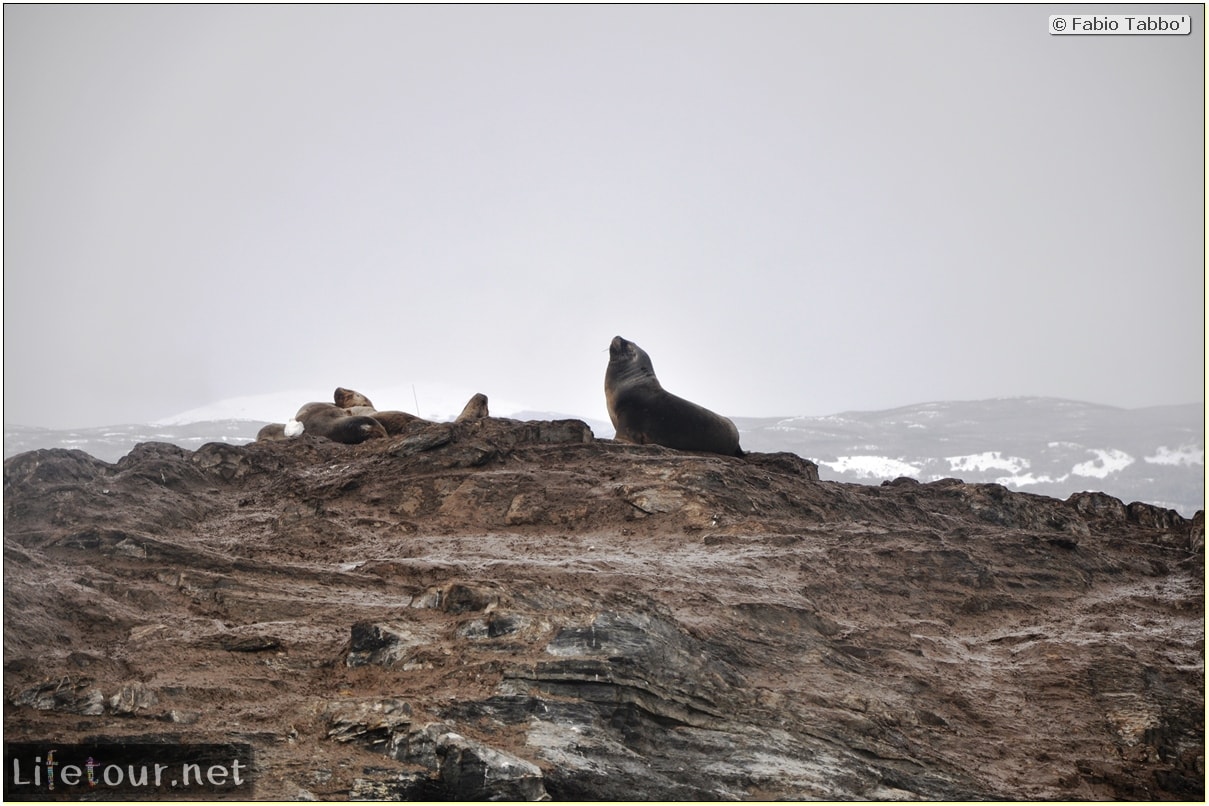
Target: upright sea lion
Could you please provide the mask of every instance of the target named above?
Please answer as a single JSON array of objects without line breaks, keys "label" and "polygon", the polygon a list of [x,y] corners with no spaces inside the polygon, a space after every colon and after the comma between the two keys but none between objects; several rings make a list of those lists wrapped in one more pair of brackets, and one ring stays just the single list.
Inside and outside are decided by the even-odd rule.
[{"label": "upright sea lion", "polygon": [[485,418],[489,416],[487,396],[481,393],[476,393],[468,402],[461,413],[455,420],[456,423],[460,423],[469,422]]},{"label": "upright sea lion", "polygon": [[312,402],[303,406],[285,430],[286,436],[290,435],[294,422],[300,423],[304,432],[323,437],[346,444],[357,444],[369,439],[387,437],[387,432],[383,425],[372,417],[351,415],[342,408],[330,403]]},{"label": "upright sea lion", "polygon": [[698,405],[667,392],[658,381],[648,354],[634,343],[617,336],[610,343],[610,358],[605,379],[605,390],[608,412],[616,430],[616,439],[641,444],[656,444],[680,450],[708,452],[734,456],[744,456],[739,444],[738,430],[732,421]]}]

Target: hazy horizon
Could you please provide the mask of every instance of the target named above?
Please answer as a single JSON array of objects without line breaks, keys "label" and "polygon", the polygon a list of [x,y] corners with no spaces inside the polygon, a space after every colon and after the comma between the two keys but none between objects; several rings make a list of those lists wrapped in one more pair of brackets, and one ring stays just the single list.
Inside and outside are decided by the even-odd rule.
[{"label": "hazy horizon", "polygon": [[341,385],[366,392],[424,384],[483,392],[493,400],[607,421],[602,388],[609,340],[620,334],[644,347],[667,390],[733,417],[795,416],[883,410],[933,401],[1045,396],[1132,409],[1204,402],[1204,6],[1163,7],[1194,18],[1190,36],[1050,36],[1046,18],[1070,6],[110,6],[10,5],[4,8],[5,143],[4,422],[61,429],[154,421],[232,398]]}]

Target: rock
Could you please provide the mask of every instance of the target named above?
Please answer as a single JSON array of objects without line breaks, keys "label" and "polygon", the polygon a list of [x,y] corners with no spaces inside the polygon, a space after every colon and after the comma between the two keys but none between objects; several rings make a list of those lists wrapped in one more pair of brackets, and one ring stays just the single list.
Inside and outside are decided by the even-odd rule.
[{"label": "rock", "polygon": [[392,698],[332,702],[326,707],[327,737],[334,741],[345,743],[353,742],[373,752],[393,757],[398,756],[406,745],[411,723],[412,709],[406,702]]},{"label": "rock", "polygon": [[449,425],[435,424],[426,427],[421,431],[395,443],[392,451],[395,456],[405,458],[446,445],[452,441],[454,432],[453,427]]},{"label": "rock", "polygon": [[1204,800],[1204,519],[1089,492],[1061,500],[952,479],[867,486],[819,481],[813,463],[790,454],[720,457],[595,439],[579,421],[522,422],[490,417],[348,446],[304,434],[289,441],[183,449],[145,442],[113,466],[74,451],[38,451],[5,461],[5,741],[76,742],[157,734],[171,722],[176,741],[239,735],[257,751],[256,796],[265,799],[845,800]]},{"label": "rock", "polygon": [[254,652],[271,651],[279,649],[282,645],[281,639],[275,636],[267,635],[249,635],[247,636],[226,636],[220,642],[221,646],[228,651],[237,652]]},{"label": "rock", "polygon": [[349,651],[346,660],[346,665],[350,667],[369,665],[392,666],[402,661],[406,656],[409,649],[423,644],[422,639],[410,631],[406,625],[359,622],[352,626]]},{"label": "rock", "polygon": [[451,732],[441,736],[437,743],[437,754],[440,759],[440,773],[445,799],[452,800],[496,801],[544,801],[551,800],[544,787],[540,768],[527,761]]},{"label": "rock", "polygon": [[158,705],[158,698],[154,691],[147,688],[143,683],[135,682],[124,686],[109,699],[109,707],[111,712],[115,714],[134,714],[139,711]]},{"label": "rock", "polygon": [[21,691],[10,698],[10,702],[16,706],[27,706],[40,710],[51,710],[86,716],[103,715],[106,701],[102,692],[97,688],[91,686],[91,680],[84,678],[74,679],[69,677],[44,683]]}]

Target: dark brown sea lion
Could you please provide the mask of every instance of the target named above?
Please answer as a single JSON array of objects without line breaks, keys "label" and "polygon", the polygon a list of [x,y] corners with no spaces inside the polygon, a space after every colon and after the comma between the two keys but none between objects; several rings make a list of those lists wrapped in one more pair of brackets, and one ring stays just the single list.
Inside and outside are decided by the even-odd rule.
[{"label": "dark brown sea lion", "polygon": [[616,439],[641,444],[656,444],[680,450],[708,452],[734,456],[744,456],[739,444],[738,430],[732,421],[698,405],[667,392],[658,381],[648,354],[634,343],[617,336],[610,343],[610,359],[606,373],[605,390],[608,412],[616,430]]},{"label": "dark brown sea lion", "polygon": [[428,421],[406,412],[390,410],[392,411],[376,411],[367,415],[378,421],[385,429],[388,434],[392,436],[408,433],[418,426],[427,425]]},{"label": "dark brown sea lion", "polygon": [[481,393],[476,393],[468,402],[461,413],[455,420],[456,423],[460,423],[469,422],[482,419],[489,416],[487,396]]},{"label": "dark brown sea lion", "polygon": [[[342,408],[330,403],[312,402],[303,406],[295,416],[294,421],[302,425],[304,432],[347,444],[358,444],[369,439],[386,437],[387,433],[382,424],[372,417],[351,415]],[[286,426],[285,432],[288,436],[292,430],[293,422]]]},{"label": "dark brown sea lion", "polygon": [[428,421],[406,412],[398,411],[377,411],[370,400],[359,392],[341,387],[336,387],[333,397],[336,406],[343,409],[350,415],[371,417],[379,421],[390,436],[408,433],[417,423],[425,425]]}]

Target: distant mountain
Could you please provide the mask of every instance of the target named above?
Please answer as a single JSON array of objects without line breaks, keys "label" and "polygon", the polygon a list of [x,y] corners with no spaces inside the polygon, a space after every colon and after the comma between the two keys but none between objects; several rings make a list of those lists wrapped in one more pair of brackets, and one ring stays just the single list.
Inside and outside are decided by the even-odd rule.
[{"label": "distant mountain", "polygon": [[[1084,490],[1101,491],[1128,502],[1141,501],[1177,510],[1186,517],[1205,507],[1204,414],[1203,404],[1129,410],[1051,398],[1008,398],[966,402],[935,402],[882,411],[782,418],[735,418],[745,451],[790,451],[817,462],[822,479],[871,484],[906,476],[926,482],[951,476],[969,482],[996,482],[1015,490],[1062,498]],[[267,420],[230,418],[190,422],[182,415],[155,424],[60,430],[5,425],[4,457],[39,448],[77,448],[110,463],[118,460],[140,442],[168,442],[192,450],[208,442],[250,442]],[[523,410],[506,415],[518,419],[562,419],[573,415]],[[240,405],[219,405],[196,411],[201,417],[248,408],[240,400]],[[598,438],[612,438],[612,425],[599,420],[586,420]],[[450,395],[450,409],[460,395]]]},{"label": "distant mountain", "polygon": [[1141,501],[1174,509],[1188,517],[1205,506],[1204,409],[1202,404],[1128,410],[1067,400],[1029,397],[963,402],[935,402],[876,412],[849,412],[823,417],[763,418],[735,418],[745,450],[795,452],[818,463],[821,478],[872,484],[904,476],[926,482],[951,477],[970,482],[996,482],[1015,490],[1064,498],[1075,492],[1098,490],[1128,502]]},{"label": "distant mountain", "polygon": [[81,450],[111,464],[124,456],[137,444],[145,442],[160,442],[174,444],[192,450],[210,442],[222,442],[242,444],[252,441],[265,422],[249,420],[213,420],[181,424],[131,424],[79,429],[60,430],[4,424],[4,459],[30,450],[56,448]]}]

